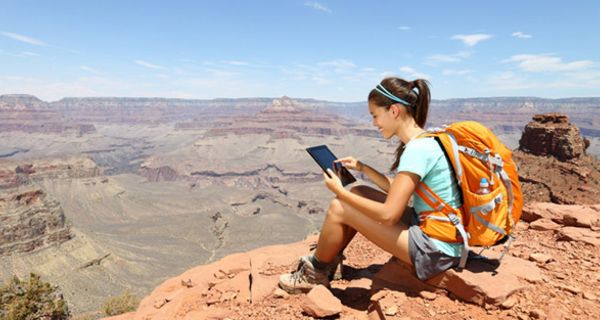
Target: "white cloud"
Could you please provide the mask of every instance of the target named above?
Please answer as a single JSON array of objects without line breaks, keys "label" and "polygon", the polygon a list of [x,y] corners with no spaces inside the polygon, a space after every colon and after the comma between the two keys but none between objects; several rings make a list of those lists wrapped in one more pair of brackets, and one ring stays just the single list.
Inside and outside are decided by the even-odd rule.
[{"label": "white cloud", "polygon": [[226,64],[238,66],[245,66],[249,65],[249,63],[244,61],[225,61],[224,63]]},{"label": "white cloud", "polygon": [[329,13],[333,12],[328,8],[322,4],[316,1],[306,1],[303,5],[314,9],[317,10]]},{"label": "white cloud", "polygon": [[83,77],[62,81],[55,81],[55,79],[22,77],[18,76],[0,76],[0,86],[4,92],[32,94],[45,101],[51,101],[60,99],[64,97],[91,96],[131,96],[134,91],[131,82],[114,79],[109,79],[98,77]]},{"label": "white cloud", "polygon": [[412,28],[408,26],[400,26],[396,28],[399,30],[404,31],[406,31],[411,30]]},{"label": "white cloud", "polygon": [[441,73],[445,76],[461,76],[466,75],[473,72],[472,70],[462,70],[448,69],[444,69]]},{"label": "white cloud", "polygon": [[457,62],[462,60],[460,58],[453,55],[435,54],[437,55],[432,55],[426,58],[426,62],[430,64],[438,63],[451,62]]},{"label": "white cloud", "polygon": [[420,72],[418,72],[413,68],[409,66],[401,66],[399,70],[410,79],[414,79],[418,78],[423,79],[427,79],[427,80],[431,79],[431,76]]},{"label": "white cloud", "polygon": [[101,73],[99,72],[95,69],[91,67],[83,65],[84,66],[80,66],[80,69],[87,72],[98,75],[99,74]]},{"label": "white cloud", "polygon": [[22,52],[23,57],[24,56],[35,57],[41,56],[38,54],[33,52],[25,51],[26,52]]},{"label": "white cloud", "polygon": [[532,35],[523,33],[524,32],[519,31],[512,33],[512,35],[513,37],[525,39],[532,38]]},{"label": "white cloud", "polygon": [[547,54],[521,54],[512,56],[508,59],[502,61],[504,62],[517,62],[520,69],[529,72],[549,72],[572,71],[581,70],[593,66],[594,62],[587,60],[581,60],[569,62],[563,62],[562,58]]},{"label": "white cloud", "polygon": [[339,59],[335,60],[318,63],[318,67],[323,67],[327,68],[329,67],[333,68],[333,72],[340,74],[341,73],[346,73],[350,72],[357,67],[356,66],[352,61],[351,61],[344,59]]},{"label": "white cloud", "polygon": [[139,65],[149,68],[158,70],[162,70],[167,69],[164,67],[159,65],[153,64],[143,60],[135,60],[134,62]]},{"label": "white cloud", "polygon": [[479,42],[491,39],[494,36],[487,34],[473,34],[467,35],[457,34],[459,35],[454,35],[450,38],[454,40],[459,40],[463,42],[467,46],[471,47],[475,46]]},{"label": "white cloud", "polygon": [[0,34],[4,35],[4,36],[12,39],[15,40],[26,43],[39,46],[44,46],[48,45],[44,42],[34,38],[19,34],[10,32],[1,32]]},{"label": "white cloud", "polygon": [[436,65],[440,63],[447,63],[458,62],[470,57],[471,53],[472,52],[466,51],[462,51],[454,54],[438,54],[432,55],[426,58],[425,63],[427,65],[432,65],[432,66]]}]

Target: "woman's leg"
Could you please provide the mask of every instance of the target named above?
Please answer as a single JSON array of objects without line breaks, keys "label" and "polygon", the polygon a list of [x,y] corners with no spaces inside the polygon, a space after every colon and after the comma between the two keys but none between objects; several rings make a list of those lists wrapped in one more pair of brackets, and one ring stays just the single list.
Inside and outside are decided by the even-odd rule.
[{"label": "woman's leg", "polygon": [[[350,191],[357,194],[370,199],[383,203],[387,196],[384,192],[380,191],[368,186],[362,185],[356,186],[351,188]],[[342,246],[340,251],[343,251],[356,234],[356,230],[351,227],[347,225],[343,225],[343,239]]]},{"label": "woman's leg", "polygon": [[[331,203],[322,227],[315,253],[317,260],[326,263],[332,262],[337,254],[349,243],[357,231],[381,248],[397,257],[407,264],[412,265],[408,250],[408,230],[406,225],[400,223],[393,226],[388,226],[381,224],[365,215],[348,204],[336,198]],[[352,189],[352,191],[369,198],[381,202],[385,201],[385,194],[367,186],[360,186]]]}]

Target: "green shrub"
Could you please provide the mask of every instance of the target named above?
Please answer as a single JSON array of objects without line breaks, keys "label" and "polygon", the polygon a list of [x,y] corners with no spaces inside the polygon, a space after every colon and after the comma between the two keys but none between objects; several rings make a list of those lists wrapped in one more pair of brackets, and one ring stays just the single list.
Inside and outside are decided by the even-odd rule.
[{"label": "green shrub", "polygon": [[56,286],[52,286],[48,283],[42,281],[38,275],[31,273],[28,281],[21,280],[16,276],[7,284],[0,289],[0,319],[5,320],[57,320],[68,319],[70,315],[66,302]]},{"label": "green shrub", "polygon": [[136,310],[137,306],[139,302],[136,297],[129,292],[129,290],[125,290],[121,295],[112,297],[104,303],[104,311],[106,315],[111,316],[117,315],[129,312]]}]

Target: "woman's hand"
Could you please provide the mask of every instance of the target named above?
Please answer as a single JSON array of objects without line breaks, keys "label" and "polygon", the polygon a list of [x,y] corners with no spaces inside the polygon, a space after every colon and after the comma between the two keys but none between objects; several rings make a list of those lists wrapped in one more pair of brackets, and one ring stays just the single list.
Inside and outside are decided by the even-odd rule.
[{"label": "woman's hand", "polygon": [[356,170],[361,172],[363,168],[363,164],[352,156],[349,157],[346,157],[335,160],[334,163],[340,163],[345,167],[348,169]]},{"label": "woman's hand", "polygon": [[344,189],[343,185],[340,179],[331,169],[327,169],[327,173],[323,173],[325,181],[327,188],[335,194],[337,195],[343,191]]}]

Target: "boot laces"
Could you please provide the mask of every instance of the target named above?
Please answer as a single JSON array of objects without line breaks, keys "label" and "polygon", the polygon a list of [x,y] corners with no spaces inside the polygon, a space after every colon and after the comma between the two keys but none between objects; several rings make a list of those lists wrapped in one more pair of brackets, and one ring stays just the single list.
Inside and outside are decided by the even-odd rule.
[{"label": "boot laces", "polygon": [[306,281],[305,277],[304,276],[304,264],[300,264],[302,265],[299,265],[296,271],[291,274],[291,280],[293,281],[294,285],[299,282]]}]

